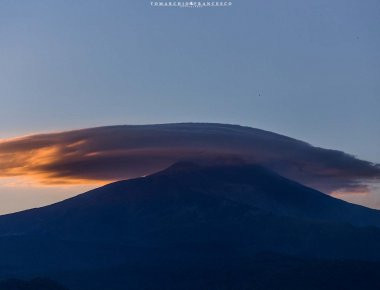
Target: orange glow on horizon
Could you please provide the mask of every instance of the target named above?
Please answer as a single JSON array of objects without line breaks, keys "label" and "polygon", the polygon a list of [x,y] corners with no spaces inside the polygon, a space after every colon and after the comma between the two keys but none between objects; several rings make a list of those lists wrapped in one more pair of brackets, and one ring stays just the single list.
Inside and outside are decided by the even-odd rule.
[{"label": "orange glow on horizon", "polygon": [[[89,185],[100,186],[117,180],[111,179],[107,180],[78,177],[74,177],[69,175],[65,176],[60,176],[53,170],[50,171],[46,169],[53,164],[60,162],[77,158],[81,159],[81,154],[77,152],[76,148],[86,142],[82,140],[66,145],[58,145],[54,144],[35,149],[25,150],[11,150],[7,148],[3,151],[1,147],[10,143],[23,141],[25,137],[17,137],[19,138],[4,139],[0,140],[0,185],[11,187],[20,186],[50,186],[61,185],[65,186],[74,185]],[[99,153],[93,152],[94,156]]]}]

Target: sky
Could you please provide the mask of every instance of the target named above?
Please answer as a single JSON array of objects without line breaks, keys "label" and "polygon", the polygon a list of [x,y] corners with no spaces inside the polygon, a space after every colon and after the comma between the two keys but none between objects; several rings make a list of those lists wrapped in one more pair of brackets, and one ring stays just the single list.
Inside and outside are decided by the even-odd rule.
[{"label": "sky", "polygon": [[[375,163],[380,163],[380,36],[378,29],[380,25],[380,2],[376,0],[360,1],[341,0],[327,1],[252,1],[235,0],[230,7],[206,8],[152,8],[149,1],[134,0],[124,1],[70,1],[46,0],[22,1],[0,0],[0,138],[11,138],[31,134],[118,124],[141,124],[187,122],[213,122],[239,124],[272,131],[299,139],[321,147],[340,150]],[[85,186],[65,188],[52,186],[41,188],[7,178],[0,180],[0,199],[4,201],[0,212],[4,213],[54,201],[82,191]]]}]

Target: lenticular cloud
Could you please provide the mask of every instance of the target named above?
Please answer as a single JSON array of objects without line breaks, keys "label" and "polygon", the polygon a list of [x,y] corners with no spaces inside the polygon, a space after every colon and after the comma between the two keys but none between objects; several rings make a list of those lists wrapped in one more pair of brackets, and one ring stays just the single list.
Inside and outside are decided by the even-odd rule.
[{"label": "lenticular cloud", "polygon": [[356,158],[341,151],[319,148],[298,140],[270,132],[252,128],[233,125],[192,123],[173,124],[101,127],[72,131],[34,135],[0,141],[0,176],[28,176],[42,183],[55,183],[59,184],[78,183],[85,181],[111,181],[142,176],[158,171],[178,161],[194,159],[199,160],[226,158],[242,160],[249,163],[259,163],[285,176],[328,193],[343,189],[351,192],[364,191],[366,181],[380,180],[380,166]]}]

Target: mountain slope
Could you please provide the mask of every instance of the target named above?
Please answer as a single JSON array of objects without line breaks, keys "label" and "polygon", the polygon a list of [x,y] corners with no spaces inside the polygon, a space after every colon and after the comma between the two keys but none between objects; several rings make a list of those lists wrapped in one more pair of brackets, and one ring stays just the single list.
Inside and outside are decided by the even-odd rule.
[{"label": "mountain slope", "polygon": [[[165,170],[147,177],[113,183],[59,203],[49,206],[0,217],[0,278],[47,276],[63,283],[73,273],[114,273],[110,269],[121,272],[123,277],[138,265],[145,271],[175,271],[182,267],[188,270],[198,266],[206,272],[218,266],[233,272],[230,265],[255,264],[260,253],[269,252],[306,259],[325,259],[380,261],[380,215],[378,211],[350,204],[333,198],[282,177],[259,166],[245,164],[197,165],[189,163],[178,163]],[[100,275],[94,274],[93,279]]]},{"label": "mountain slope", "polygon": [[348,203],[334,198],[280,176],[260,166],[244,164],[220,165],[210,166],[184,162],[179,162],[165,170],[147,177],[113,183],[78,196],[50,206],[2,216],[0,218],[0,235],[15,235],[30,232],[46,231],[46,225],[63,220],[77,219],[83,221],[81,214],[90,214],[101,215],[117,209],[132,211],[134,207],[151,205],[156,201],[162,201],[166,199],[186,203],[188,198],[193,199],[197,202],[202,202],[206,199],[238,206],[256,210],[265,213],[319,221],[347,223],[358,226],[375,226],[380,227],[380,211]]}]

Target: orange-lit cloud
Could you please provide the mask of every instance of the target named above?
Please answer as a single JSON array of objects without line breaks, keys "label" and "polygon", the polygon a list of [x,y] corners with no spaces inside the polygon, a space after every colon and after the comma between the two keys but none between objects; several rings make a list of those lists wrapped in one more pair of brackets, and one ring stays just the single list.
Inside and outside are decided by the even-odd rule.
[{"label": "orange-lit cloud", "polygon": [[115,180],[131,178],[150,174],[168,166],[177,161],[189,159],[199,159],[223,157],[227,156],[261,164],[287,177],[329,193],[345,190],[355,192],[360,188],[362,192],[366,190],[364,183],[369,180],[380,180],[380,166],[359,159],[340,151],[318,148],[297,140],[265,131],[246,127],[217,124],[191,124],[182,124],[103,127],[56,133],[34,135],[0,141],[0,177],[22,176],[44,184],[64,184],[103,183]]}]

